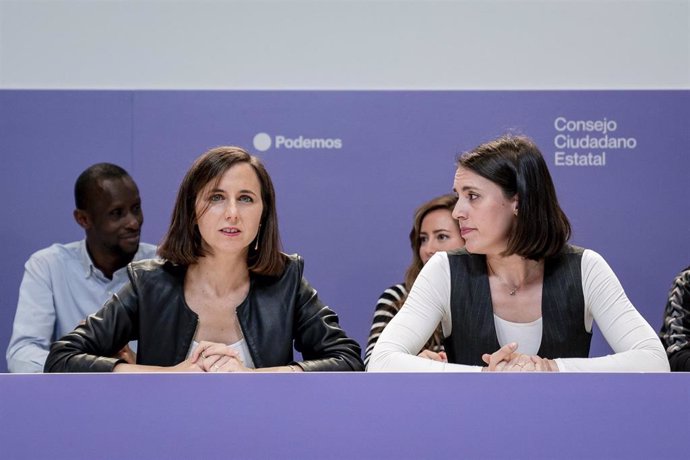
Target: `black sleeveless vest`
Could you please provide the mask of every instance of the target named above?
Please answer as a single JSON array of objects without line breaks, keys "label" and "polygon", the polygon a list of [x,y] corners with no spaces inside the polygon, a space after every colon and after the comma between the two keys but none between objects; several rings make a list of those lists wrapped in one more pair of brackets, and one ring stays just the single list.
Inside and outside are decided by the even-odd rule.
[{"label": "black sleeveless vest", "polygon": [[[452,323],[452,334],[443,340],[449,362],[470,365],[485,365],[481,358],[482,354],[496,352],[500,347],[496,333],[485,256],[469,253],[462,249],[448,253],[451,279],[451,299],[450,307]],[[545,261],[544,277],[542,295],[542,338],[538,356],[546,358],[588,357],[592,334],[586,331],[584,325],[584,296],[582,290],[581,268],[582,248],[567,245],[561,254]]]}]

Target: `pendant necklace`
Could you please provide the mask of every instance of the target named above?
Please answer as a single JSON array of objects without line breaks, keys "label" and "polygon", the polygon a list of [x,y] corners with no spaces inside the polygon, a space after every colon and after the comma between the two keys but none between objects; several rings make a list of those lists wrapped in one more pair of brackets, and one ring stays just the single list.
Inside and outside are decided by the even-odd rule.
[{"label": "pendant necklace", "polygon": [[489,270],[490,274],[495,275],[502,283],[508,287],[508,294],[511,296],[515,296],[520,289],[526,282],[529,278],[530,274],[530,271],[527,271],[525,278],[521,284],[517,285],[513,284],[511,289],[511,285],[505,281],[496,273],[487,258],[487,263]]}]

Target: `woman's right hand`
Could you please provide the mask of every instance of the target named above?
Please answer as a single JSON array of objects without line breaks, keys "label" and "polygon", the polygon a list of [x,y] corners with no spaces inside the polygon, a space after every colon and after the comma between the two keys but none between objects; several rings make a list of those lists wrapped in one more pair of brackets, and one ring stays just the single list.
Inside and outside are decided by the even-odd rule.
[{"label": "woman's right hand", "polygon": [[537,356],[532,356],[516,352],[517,347],[517,343],[509,343],[501,348],[493,354],[484,354],[482,357],[483,361],[489,365],[483,369],[481,371],[502,372],[559,372],[558,366],[555,363],[555,361]]},{"label": "woman's right hand", "polygon": [[244,367],[238,352],[224,344],[204,341],[202,341],[192,354],[189,359],[196,363],[205,372],[223,372],[244,371],[249,369]]},{"label": "woman's right hand", "polygon": [[168,367],[168,372],[204,372],[204,369],[201,367],[199,362],[193,362],[191,357],[187,359],[174,366]]},{"label": "woman's right hand", "polygon": [[487,371],[491,372],[504,370],[503,368],[520,354],[516,353],[518,344],[514,342],[502,346],[498,351],[491,354],[483,354],[482,359],[488,366],[482,369],[482,371]]}]

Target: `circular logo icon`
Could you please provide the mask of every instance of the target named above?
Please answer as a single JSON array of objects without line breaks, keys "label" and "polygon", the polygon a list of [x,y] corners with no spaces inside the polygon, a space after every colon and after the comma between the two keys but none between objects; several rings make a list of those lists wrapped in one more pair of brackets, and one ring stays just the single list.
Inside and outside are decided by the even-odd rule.
[{"label": "circular logo icon", "polygon": [[267,150],[271,147],[272,143],[271,136],[266,133],[259,133],[254,136],[253,141],[254,148],[259,151],[263,152]]}]

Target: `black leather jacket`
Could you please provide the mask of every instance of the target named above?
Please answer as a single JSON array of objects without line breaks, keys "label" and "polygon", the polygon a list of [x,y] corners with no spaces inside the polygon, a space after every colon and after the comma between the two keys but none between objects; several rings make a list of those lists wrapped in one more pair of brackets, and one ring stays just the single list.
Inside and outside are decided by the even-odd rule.
[{"label": "black leather jacket", "polygon": [[[183,285],[186,269],[161,260],[147,260],[131,263],[128,267],[129,282],[96,313],[88,317],[85,323],[53,344],[45,365],[45,372],[111,372],[115,365],[123,361],[111,357],[131,340],[138,340],[137,364],[164,366],[174,366],[186,358],[198,325],[198,316],[185,303]],[[248,297],[237,309],[237,316],[252,359],[257,368],[297,364],[306,371],[363,371],[359,345],[340,328],[337,315],[319,300],[316,292],[303,277],[303,260],[297,255],[288,256],[285,270],[280,278],[272,278],[252,275]],[[295,349],[301,353],[304,361],[293,362],[293,342]]]}]

